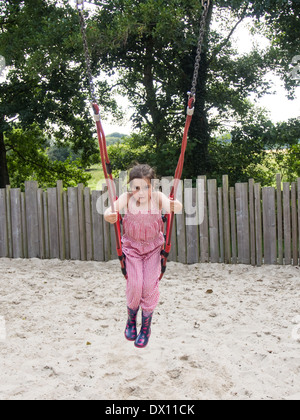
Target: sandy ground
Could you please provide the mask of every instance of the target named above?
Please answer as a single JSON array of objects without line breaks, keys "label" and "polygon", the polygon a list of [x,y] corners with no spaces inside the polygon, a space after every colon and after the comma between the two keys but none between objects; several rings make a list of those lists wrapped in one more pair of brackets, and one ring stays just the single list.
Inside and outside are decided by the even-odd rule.
[{"label": "sandy ground", "polygon": [[125,282],[119,270],[119,263],[114,261],[107,263],[0,259],[0,266],[0,350],[0,400],[31,399],[102,399],[140,400],[157,399],[300,399],[300,308],[299,304],[300,274],[298,267],[285,267],[267,266],[260,268],[203,264],[188,266],[176,263],[169,263],[167,272],[161,284],[161,300],[154,317],[151,341],[146,349],[137,349],[123,338],[126,319]]}]

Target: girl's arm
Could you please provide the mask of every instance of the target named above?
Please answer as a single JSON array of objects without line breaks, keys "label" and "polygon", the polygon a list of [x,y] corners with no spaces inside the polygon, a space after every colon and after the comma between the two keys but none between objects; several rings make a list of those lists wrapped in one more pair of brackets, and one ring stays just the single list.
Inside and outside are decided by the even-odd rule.
[{"label": "girl's arm", "polygon": [[128,203],[128,193],[123,193],[114,204],[115,210],[115,212],[112,212],[111,206],[105,211],[104,218],[108,223],[115,224],[118,220],[118,214],[122,212],[123,209],[127,207]]},{"label": "girl's arm", "polygon": [[164,194],[162,192],[158,192],[159,202],[161,207],[166,213],[170,213],[173,212],[176,214],[181,213],[183,206],[181,202],[177,200],[171,200]]}]

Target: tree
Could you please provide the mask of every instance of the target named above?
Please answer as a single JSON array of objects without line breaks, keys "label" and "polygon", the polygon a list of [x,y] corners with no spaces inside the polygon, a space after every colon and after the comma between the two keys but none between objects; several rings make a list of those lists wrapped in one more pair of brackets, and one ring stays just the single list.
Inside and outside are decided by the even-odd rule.
[{"label": "tree", "polygon": [[80,169],[80,159],[72,160],[70,154],[62,161],[58,159],[53,160],[48,154],[49,142],[45,137],[43,131],[35,124],[25,130],[19,129],[14,129],[10,131],[5,135],[6,151],[8,170],[10,174],[10,185],[13,187],[20,187],[24,190],[24,180],[38,180],[40,188],[55,187],[58,179],[63,181],[66,186],[75,186],[81,183],[86,183],[90,176]]},{"label": "tree", "polygon": [[[135,126],[141,130],[142,136],[140,145],[150,145],[155,156],[159,174],[169,175],[174,172],[173,161],[172,168],[166,168],[166,154],[175,149],[178,155],[184,118],[184,109],[186,105],[186,92],[190,89],[199,29],[199,21],[201,13],[201,2],[197,0],[129,0],[108,0],[101,3],[102,7],[93,23],[97,22],[94,55],[107,75],[114,74],[116,80],[111,87],[128,96],[136,110],[133,119]],[[185,176],[194,177],[201,173],[209,174],[215,171],[214,161],[209,153],[209,145],[215,133],[222,133],[222,126],[229,123],[233,130],[238,126],[241,120],[251,118],[253,105],[249,103],[249,94],[254,92],[259,96],[270,91],[272,85],[263,81],[264,75],[271,70],[280,70],[284,77],[286,68],[278,58],[278,54],[284,52],[290,63],[292,51],[296,48],[299,39],[292,34],[299,15],[299,3],[295,1],[283,1],[267,0],[263,1],[217,0],[210,2],[210,6],[199,74],[196,111],[190,131],[189,148],[186,155],[190,165],[185,167]],[[273,43],[266,52],[255,49],[247,55],[239,56],[232,43],[232,36],[239,25],[245,18],[253,18],[253,30],[260,30],[268,35]],[[290,82],[286,85],[292,91],[294,85]],[[212,27],[213,17],[218,24]]]},{"label": "tree", "polygon": [[[190,89],[199,30],[199,21],[202,9],[200,0],[94,0],[101,7],[91,15],[86,11],[88,39],[92,55],[92,69],[97,85],[97,93],[104,116],[107,109],[117,112],[116,102],[112,99],[112,90],[126,94],[135,108],[134,125],[141,131],[131,144],[137,146],[138,155],[156,163],[159,174],[173,175],[179,152],[187,98],[186,92]],[[0,84],[0,188],[8,183],[7,151],[20,152],[19,145],[9,133],[16,129],[27,130],[35,124],[57,145],[70,145],[75,153],[80,152],[82,165],[87,164],[96,150],[87,102],[88,86],[85,77],[82,43],[77,14],[67,0],[9,0],[0,4],[0,54],[5,57],[10,70],[6,80]],[[196,111],[191,128],[184,176],[193,177],[204,173],[208,175],[217,171],[216,162],[209,146],[213,138],[225,131],[231,131],[236,150],[243,148],[242,136],[248,139],[247,157],[258,150],[256,139],[250,136],[245,121],[250,121],[253,115],[253,107],[248,98],[250,93],[261,95],[271,90],[270,84],[263,82],[263,75],[274,69],[282,75],[291,96],[296,83],[288,76],[299,39],[299,3],[291,0],[214,0],[210,5],[198,79]],[[252,29],[266,34],[271,40],[270,48],[266,51],[255,49],[247,55],[239,56],[232,43],[232,36],[239,25],[246,18],[253,18]]]},{"label": "tree", "polygon": [[[0,4],[0,55],[4,56],[9,67],[9,72],[5,80],[0,83],[0,187],[5,187],[9,182],[9,168],[7,164],[7,152],[10,151],[10,163],[14,156],[22,154],[22,158],[31,168],[32,172],[38,173],[35,163],[30,158],[22,147],[22,138],[12,134],[16,128],[27,132],[34,123],[58,145],[64,145],[69,144],[76,153],[80,151],[82,165],[88,162],[89,156],[96,151],[91,128],[91,120],[86,100],[88,96],[88,90],[84,75],[84,65],[82,49],[82,42],[78,22],[78,17],[74,9],[70,7],[68,1],[25,0],[21,2],[16,0],[9,0]],[[59,175],[54,165],[50,165],[50,161],[43,161],[54,177]],[[27,141],[32,140],[29,149],[34,149],[36,136],[27,136]],[[68,178],[65,172],[65,179],[72,178],[74,174],[71,169]]]}]

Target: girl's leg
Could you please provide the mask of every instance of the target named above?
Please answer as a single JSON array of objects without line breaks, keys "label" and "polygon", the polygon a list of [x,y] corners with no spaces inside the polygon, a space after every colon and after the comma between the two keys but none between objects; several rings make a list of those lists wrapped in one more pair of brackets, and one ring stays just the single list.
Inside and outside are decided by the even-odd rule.
[{"label": "girl's leg", "polygon": [[153,313],[159,301],[160,294],[159,291],[159,279],[161,271],[161,249],[158,249],[149,254],[144,260],[143,273],[143,277],[144,279],[142,293],[141,306],[143,310],[143,315],[148,316]]},{"label": "girl's leg", "polygon": [[126,292],[127,300],[127,305],[129,309],[136,310],[139,308],[142,297],[143,283],[143,263],[142,259],[128,255],[126,257],[126,265],[128,277],[127,284]]}]

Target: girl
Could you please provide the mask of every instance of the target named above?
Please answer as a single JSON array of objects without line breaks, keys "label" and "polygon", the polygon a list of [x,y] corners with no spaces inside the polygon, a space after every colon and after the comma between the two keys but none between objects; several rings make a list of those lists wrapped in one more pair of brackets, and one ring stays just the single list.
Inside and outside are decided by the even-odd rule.
[{"label": "girl", "polygon": [[[123,225],[124,232],[122,241],[124,253],[126,257],[126,264],[128,277],[126,290],[128,313],[128,320],[125,332],[126,339],[134,342],[136,347],[143,348],[147,346],[151,332],[151,324],[153,313],[159,301],[159,279],[161,271],[161,251],[164,244],[162,211],[178,213],[182,211],[182,204],[178,201],[169,200],[167,196],[158,191],[154,191],[151,181],[155,179],[155,172],[149,165],[137,165],[130,172],[129,178],[130,192],[122,194],[115,204],[116,213],[112,213],[110,207],[105,213],[105,220],[113,225],[118,219],[118,214],[125,210]],[[136,323],[137,314],[140,307],[142,308],[142,326],[139,334],[137,334]]]}]

